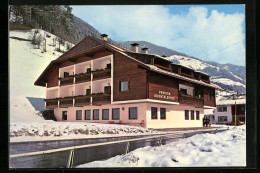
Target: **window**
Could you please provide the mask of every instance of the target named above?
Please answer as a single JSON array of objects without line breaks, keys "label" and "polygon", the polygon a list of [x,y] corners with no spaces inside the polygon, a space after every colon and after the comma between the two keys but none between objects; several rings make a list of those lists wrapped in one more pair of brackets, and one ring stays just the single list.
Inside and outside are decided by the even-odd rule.
[{"label": "window", "polygon": [[121,93],[123,91],[128,91],[128,81],[123,81],[125,82],[120,82],[120,89]]},{"label": "window", "polygon": [[68,77],[69,75],[69,73],[68,72],[64,72],[64,77]]},{"label": "window", "polygon": [[85,120],[90,120],[91,115],[91,111],[89,110],[85,110]]},{"label": "window", "polygon": [[86,95],[90,95],[91,93],[91,89],[86,89]]},{"label": "window", "polygon": [[116,109],[112,109],[112,119],[115,120],[119,120],[120,118],[120,109],[118,108],[114,108]]},{"label": "window", "polygon": [[160,119],[166,119],[166,108],[160,108]]},{"label": "window", "polygon": [[187,89],[185,89],[181,88],[180,91],[181,94],[183,95],[187,95]]},{"label": "window", "polygon": [[200,119],[199,112],[200,111],[196,111],[196,120],[199,120]]},{"label": "window", "polygon": [[77,110],[76,113],[76,120],[82,120],[82,110]]},{"label": "window", "polygon": [[219,116],[218,119],[219,122],[222,122],[227,121],[227,116]]},{"label": "window", "polygon": [[223,107],[219,107],[217,108],[218,112],[227,112],[227,107],[225,106]]},{"label": "window", "polygon": [[189,110],[185,110],[185,120],[189,120]]},{"label": "window", "polygon": [[62,111],[62,120],[67,120],[67,111]]},{"label": "window", "polygon": [[194,120],[194,110],[191,110],[191,120]]},{"label": "window", "polygon": [[104,89],[104,93],[106,94],[110,94],[111,92],[111,86],[105,86]]},{"label": "window", "polygon": [[102,120],[109,120],[109,109],[102,109]]},{"label": "window", "polygon": [[151,107],[151,119],[157,119],[157,108],[155,107]]},{"label": "window", "polygon": [[208,96],[208,100],[211,100],[211,93],[209,91]]},{"label": "window", "polygon": [[137,119],[137,107],[131,107],[133,108],[129,108],[129,119]]},{"label": "window", "polygon": [[87,68],[87,73],[91,73],[91,68]]},{"label": "window", "polygon": [[110,63],[106,65],[107,70],[108,69],[111,69],[111,63]]},{"label": "window", "polygon": [[99,120],[99,109],[94,109],[93,112],[93,120]]}]

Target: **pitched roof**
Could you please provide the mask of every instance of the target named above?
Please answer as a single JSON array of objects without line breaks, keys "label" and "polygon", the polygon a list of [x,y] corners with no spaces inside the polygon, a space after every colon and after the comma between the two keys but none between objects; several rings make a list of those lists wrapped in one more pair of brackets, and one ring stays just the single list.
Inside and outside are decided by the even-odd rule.
[{"label": "pitched roof", "polygon": [[106,41],[97,39],[89,36],[88,36],[80,42],[68,51],[59,57],[55,60],[51,61],[51,62],[36,81],[34,84],[37,85],[41,86],[45,86],[44,81],[45,77],[44,76],[49,73],[47,73],[49,69],[53,68],[54,64],[61,61],[64,61],[74,56],[80,55],[89,52],[98,50],[104,48],[116,51],[121,54],[131,59],[136,61],[149,70],[153,71],[173,77],[181,79],[195,83],[206,86],[218,89],[222,89],[222,88],[214,84],[209,84],[205,82],[194,79],[193,79],[171,72],[161,69],[155,66],[150,64],[146,64],[138,59],[143,58],[159,58],[169,62],[172,62],[167,59],[158,55],[153,54],[149,54],[137,53],[130,50],[114,44],[110,43]]}]

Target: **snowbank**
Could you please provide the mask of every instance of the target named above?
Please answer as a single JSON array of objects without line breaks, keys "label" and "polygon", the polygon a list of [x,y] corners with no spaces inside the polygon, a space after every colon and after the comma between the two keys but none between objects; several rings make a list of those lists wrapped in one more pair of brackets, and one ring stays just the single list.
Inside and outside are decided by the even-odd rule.
[{"label": "snowbank", "polygon": [[149,130],[145,128],[126,125],[110,124],[93,123],[81,122],[57,122],[50,120],[46,120],[43,122],[20,122],[10,123],[10,142],[34,141],[58,140],[65,139],[73,139],[86,138],[101,137],[122,136],[126,136],[146,134],[155,134],[160,133],[157,131]]},{"label": "snowbank", "polygon": [[201,134],[193,136],[189,138],[183,139],[166,145],[155,147],[146,147],[137,149],[125,155],[119,155],[104,161],[96,161],[85,164],[78,166],[78,168],[89,167],[202,167],[207,166],[207,167],[238,166],[246,166],[246,127],[244,124],[243,126],[233,127],[229,130],[215,134]]}]

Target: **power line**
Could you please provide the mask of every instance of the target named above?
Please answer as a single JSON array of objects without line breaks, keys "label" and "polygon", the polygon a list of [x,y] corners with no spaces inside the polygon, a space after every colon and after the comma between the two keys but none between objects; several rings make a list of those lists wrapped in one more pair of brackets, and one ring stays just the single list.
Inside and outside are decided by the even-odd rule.
[{"label": "power line", "polygon": [[233,46],[234,45],[242,41],[243,39],[240,40],[222,49],[218,50],[211,54],[209,54],[203,57],[207,57],[206,56],[208,57],[209,55],[213,55],[226,49]]}]

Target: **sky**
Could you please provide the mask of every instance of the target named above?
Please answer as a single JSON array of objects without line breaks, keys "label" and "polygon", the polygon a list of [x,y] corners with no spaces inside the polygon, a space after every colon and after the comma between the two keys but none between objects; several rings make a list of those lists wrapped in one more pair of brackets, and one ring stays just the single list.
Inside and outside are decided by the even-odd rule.
[{"label": "sky", "polygon": [[101,33],[106,33],[110,39],[117,41],[147,41],[157,45],[165,47],[203,60],[221,63],[229,63],[242,66],[245,66],[245,5],[240,4],[234,5],[126,5],[92,6],[72,6],[74,15],[80,18],[94,27]]}]

